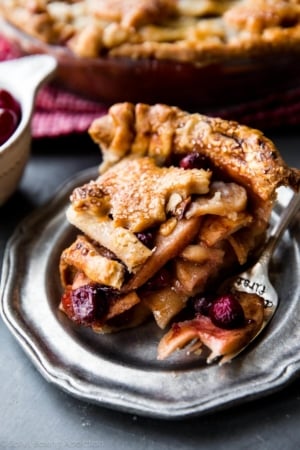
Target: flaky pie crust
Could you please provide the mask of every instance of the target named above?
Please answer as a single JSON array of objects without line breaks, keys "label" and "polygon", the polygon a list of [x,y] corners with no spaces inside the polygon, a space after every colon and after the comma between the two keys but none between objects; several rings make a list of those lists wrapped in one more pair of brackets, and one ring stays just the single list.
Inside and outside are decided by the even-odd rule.
[{"label": "flaky pie crust", "polygon": [[0,4],[0,13],[10,22],[30,35],[52,45],[65,46],[77,56],[93,58],[103,57],[130,58],[134,59],[147,58],[162,60],[174,60],[184,62],[204,63],[245,58],[295,52],[299,52],[300,34],[300,5],[298,0],[223,0],[80,0],[60,1],[40,0],[2,0]]}]

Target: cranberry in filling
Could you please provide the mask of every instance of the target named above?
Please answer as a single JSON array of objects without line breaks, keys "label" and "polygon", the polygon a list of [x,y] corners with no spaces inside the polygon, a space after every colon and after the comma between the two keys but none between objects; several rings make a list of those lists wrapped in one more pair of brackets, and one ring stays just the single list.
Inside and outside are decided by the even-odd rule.
[{"label": "cranberry in filling", "polygon": [[154,243],[155,235],[154,231],[150,230],[142,232],[140,232],[136,233],[137,238],[147,247],[150,249],[151,249],[154,247]]},{"label": "cranberry in filling", "polygon": [[96,319],[101,318],[106,312],[108,308],[108,302],[105,294],[102,288],[96,285],[88,284],[71,291],[71,301],[73,312],[73,319],[81,323],[90,323]]},{"label": "cranberry in filling", "polygon": [[209,312],[210,308],[212,305],[213,301],[212,297],[200,295],[199,296],[195,296],[192,300],[193,306],[195,312],[201,314],[205,316],[209,316]]},{"label": "cranberry in filling", "polygon": [[245,322],[245,317],[243,309],[241,305],[237,299],[231,294],[227,294],[219,297],[213,302],[209,309],[209,316],[213,323],[217,326],[221,328],[227,329],[231,329],[238,328],[244,326]]},{"label": "cranberry in filling", "polygon": [[186,170],[189,169],[202,169],[207,170],[210,166],[208,158],[196,152],[193,152],[188,154],[181,159],[178,166]]},{"label": "cranberry in filling", "polygon": [[164,267],[159,271],[150,279],[147,281],[143,287],[144,288],[148,291],[154,291],[171,285],[171,275],[170,271],[166,268]]}]

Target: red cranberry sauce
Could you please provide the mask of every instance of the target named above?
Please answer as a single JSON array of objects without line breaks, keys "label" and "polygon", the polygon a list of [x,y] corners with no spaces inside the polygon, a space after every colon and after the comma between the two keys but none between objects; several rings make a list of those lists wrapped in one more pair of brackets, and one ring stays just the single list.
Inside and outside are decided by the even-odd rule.
[{"label": "red cranberry sauce", "polygon": [[8,140],[10,136],[14,133],[20,121],[21,117],[21,108],[19,102],[6,90],[0,88],[0,145],[1,145]]}]

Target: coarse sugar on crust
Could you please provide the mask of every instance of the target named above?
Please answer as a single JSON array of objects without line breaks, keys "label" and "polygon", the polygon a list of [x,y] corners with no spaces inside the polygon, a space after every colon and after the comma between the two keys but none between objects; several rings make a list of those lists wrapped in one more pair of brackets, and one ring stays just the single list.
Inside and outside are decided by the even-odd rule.
[{"label": "coarse sugar on crust", "polygon": [[[163,165],[174,155],[179,155],[194,152],[198,152],[210,160],[214,166],[228,176],[246,187],[253,194],[266,203],[272,199],[278,185],[290,185],[297,189],[300,181],[300,171],[289,167],[285,164],[273,142],[260,131],[240,124],[236,122],[205,116],[197,113],[189,114],[176,107],[161,104],[151,105],[125,103],[116,104],[111,107],[108,115],[95,120],[89,130],[91,137],[101,148],[103,156],[102,171],[123,157],[133,154],[138,156],[147,155],[154,158],[159,165]],[[120,136],[126,136],[121,144],[117,145]],[[124,121],[120,117],[127,117]]]}]

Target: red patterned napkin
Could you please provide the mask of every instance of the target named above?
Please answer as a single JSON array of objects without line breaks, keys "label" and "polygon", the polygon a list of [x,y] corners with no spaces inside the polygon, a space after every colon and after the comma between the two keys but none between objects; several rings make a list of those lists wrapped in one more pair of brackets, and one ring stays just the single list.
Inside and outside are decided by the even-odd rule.
[{"label": "red patterned napkin", "polygon": [[300,87],[298,88],[290,89],[285,91],[272,94],[262,99],[231,107],[218,111],[218,115],[222,118],[236,120],[243,124],[263,130],[268,130],[280,127],[293,127],[300,124]]},{"label": "red patterned napkin", "polygon": [[74,94],[52,86],[46,86],[40,90],[37,96],[35,111],[33,116],[32,125],[33,137],[53,137],[71,134],[72,133],[81,133],[86,132],[93,119],[106,113],[107,109],[105,106],[80,97]]},{"label": "red patterned napkin", "polygon": [[[107,113],[107,106],[83,98],[78,95],[68,92],[53,86],[45,86],[40,91],[37,96],[32,125],[33,138],[54,137],[76,133],[85,133],[93,119]],[[204,114],[216,115],[226,119],[231,119],[239,121],[241,123],[265,130],[281,126],[294,126],[300,124],[300,85],[299,88],[273,94],[258,101],[249,102],[239,105],[216,111],[198,111]],[[13,45],[0,35],[0,61],[11,59],[20,56],[18,50]]]}]

